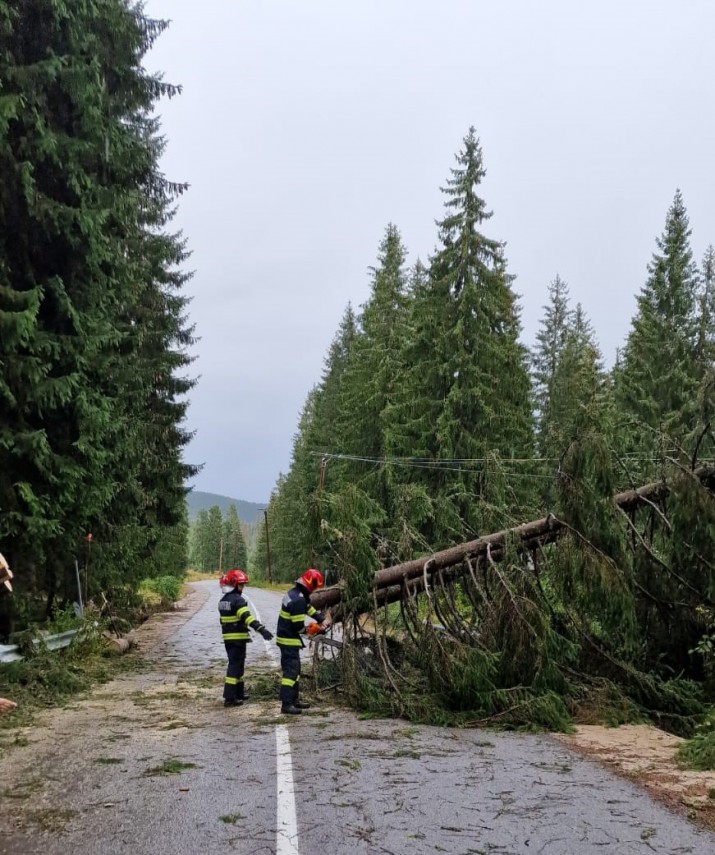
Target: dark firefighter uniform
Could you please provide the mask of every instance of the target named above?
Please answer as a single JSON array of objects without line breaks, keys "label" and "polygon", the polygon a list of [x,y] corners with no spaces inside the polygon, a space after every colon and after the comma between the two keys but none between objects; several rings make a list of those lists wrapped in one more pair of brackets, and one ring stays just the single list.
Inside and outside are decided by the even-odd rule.
[{"label": "dark firefighter uniform", "polygon": [[286,593],[282,601],[277,624],[276,641],[280,649],[282,677],[280,691],[280,699],[283,706],[296,706],[299,702],[299,686],[301,666],[300,659],[300,650],[305,647],[302,636],[305,631],[305,617],[310,616],[321,624],[325,617],[310,604],[310,595],[306,588],[298,583]]},{"label": "dark firefighter uniform", "polygon": [[230,704],[244,700],[244,675],[246,652],[246,644],[251,641],[248,630],[249,627],[259,633],[272,637],[261,623],[252,615],[245,599],[236,589],[223,595],[218,605],[223,638],[228,659],[228,664],[223,693],[224,702]]}]

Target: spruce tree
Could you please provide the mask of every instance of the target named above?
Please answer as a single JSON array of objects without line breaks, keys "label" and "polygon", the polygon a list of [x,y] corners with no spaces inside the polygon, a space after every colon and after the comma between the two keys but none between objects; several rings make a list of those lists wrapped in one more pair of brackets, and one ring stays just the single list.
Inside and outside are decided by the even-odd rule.
[{"label": "spruce tree", "polygon": [[556,497],[555,482],[561,473],[564,457],[584,426],[584,413],[593,411],[592,407],[605,393],[605,379],[601,356],[591,325],[579,303],[574,311],[569,308],[564,284],[557,277],[552,286],[552,300],[546,311],[541,330],[537,337],[538,344],[533,356],[535,372],[535,396],[538,403],[537,422],[537,442],[542,464],[540,471],[541,497],[548,509],[553,509]]},{"label": "spruce tree", "polygon": [[226,515],[223,521],[224,565],[226,569],[235,568],[247,569],[247,550],[241,522],[235,505],[231,504],[228,508]]},{"label": "spruce tree", "polygon": [[[330,502],[335,513],[328,516],[344,536],[346,526],[361,527],[371,549],[378,543],[387,548],[388,531],[375,527],[376,521],[384,516],[389,519],[393,512],[390,491],[390,465],[384,461],[386,453],[385,431],[388,414],[394,396],[401,342],[405,332],[407,297],[407,275],[404,265],[406,254],[398,229],[389,223],[379,248],[377,265],[371,268],[371,292],[359,318],[359,326],[340,387],[339,417],[335,435],[341,452],[356,459],[331,462]],[[345,522],[337,523],[340,516]]]},{"label": "spruce tree", "polygon": [[355,316],[352,307],[348,305],[327,355],[321,383],[309,393],[301,415],[297,434],[294,439],[290,471],[280,482],[270,526],[271,548],[275,558],[276,579],[287,581],[295,577],[296,567],[327,566],[332,558],[332,552],[324,537],[323,522],[325,515],[326,479],[333,479],[333,465],[328,455],[337,451],[341,386],[357,333]]},{"label": "spruce tree", "polygon": [[[471,127],[444,189],[446,215],[439,223],[440,246],[431,260],[428,281],[415,291],[404,363],[406,367],[396,428],[391,431],[393,449],[401,448],[402,455],[425,458],[437,464],[426,476],[428,491],[438,502],[433,533],[439,543],[459,540],[505,521],[532,497],[521,472],[521,460],[533,457],[530,388],[525,349],[519,342],[520,325],[517,301],[506,266],[503,243],[485,236],[479,229],[492,216],[477,191],[485,174],[481,146]],[[520,460],[505,482],[499,460]],[[455,461],[453,465],[439,465],[439,460]]]},{"label": "spruce tree", "polygon": [[[623,354],[621,368],[614,374],[619,409],[632,423],[627,451],[645,454],[680,454],[688,436],[695,428],[697,421],[697,390],[702,377],[702,370],[695,357],[698,339],[698,272],[692,256],[689,221],[681,193],[677,191],[667,215],[663,235],[657,239],[657,250],[648,268],[649,276],[638,298],[638,306]],[[644,465],[637,471],[636,480],[652,475],[652,469]]]},{"label": "spruce tree", "polygon": [[179,186],[166,181],[157,167],[163,144],[152,110],[157,98],[178,91],[143,69],[143,57],[165,24],[145,19],[140,9],[121,0],[76,4],[47,0],[0,6],[0,81],[0,346],[0,508],[0,538],[18,573],[19,589],[45,594],[49,611],[56,597],[74,596],[73,559],[89,530],[95,535],[95,565],[90,578],[93,588],[107,590],[166,568],[186,527],[183,507],[184,479],[195,470],[181,462],[181,453],[189,437],[181,425],[187,403],[181,398],[194,384],[180,375],[189,362],[185,349],[191,340],[181,289],[186,278],[177,268],[187,257],[181,239],[166,232]]},{"label": "spruce tree", "polygon": [[407,279],[404,266],[406,254],[398,229],[389,223],[379,248],[377,266],[371,268],[371,292],[359,318],[359,332],[356,336],[341,386],[341,424],[340,428],[341,450],[349,454],[371,458],[382,458],[385,452],[384,441],[384,422],[386,409],[390,404],[394,390],[397,356],[404,331]]},{"label": "spruce tree", "polygon": [[569,304],[569,286],[557,275],[548,287],[549,303],[544,307],[544,314],[536,339],[536,345],[531,354],[531,359],[534,382],[534,394],[537,417],[537,432],[538,446],[541,451],[545,424],[549,419],[548,405],[551,395],[553,380],[560,357],[563,352],[572,323],[572,311]]}]

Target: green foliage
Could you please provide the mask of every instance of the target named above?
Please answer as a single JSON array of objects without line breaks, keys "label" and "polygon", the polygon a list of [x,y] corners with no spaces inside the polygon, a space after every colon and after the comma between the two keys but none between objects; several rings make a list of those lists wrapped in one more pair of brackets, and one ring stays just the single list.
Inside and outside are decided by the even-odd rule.
[{"label": "green foliage", "polygon": [[100,634],[92,624],[86,624],[85,629],[67,648],[49,653],[44,647],[30,646],[25,652],[23,661],[4,664],[0,669],[0,696],[10,698],[18,704],[18,708],[9,715],[0,716],[0,729],[16,727],[21,724],[27,724],[38,709],[49,708],[64,704],[73,697],[97,683],[108,681],[116,676],[120,660],[109,656]]},{"label": "green foliage", "polygon": [[[709,334],[707,318],[697,316],[706,306],[698,296],[699,280],[690,245],[691,229],[681,193],[678,191],[668,212],[663,233],[657,241],[657,250],[649,266],[649,277],[638,299],[638,308],[620,364],[614,375],[619,414],[633,418],[624,449],[658,455],[680,453],[679,449],[696,428],[698,391],[707,362],[697,358]],[[653,475],[654,466],[640,465],[633,475],[643,483]]]},{"label": "green foliage", "polygon": [[200,572],[219,573],[231,568],[227,565],[225,558],[224,522],[221,511],[217,504],[206,510],[200,510],[196,520],[190,530],[190,561],[192,568]]},{"label": "green foliage", "polygon": [[325,499],[326,480],[332,477],[332,470],[327,458],[321,459],[320,455],[330,451],[339,422],[339,405],[341,388],[356,336],[355,316],[348,306],[329,351],[321,384],[309,393],[300,421],[299,428],[294,440],[290,473],[279,479],[278,489],[269,506],[269,537],[273,562],[273,581],[289,582],[297,576],[297,572],[309,566],[328,569],[333,556],[323,537],[323,506]]},{"label": "green foliage", "polygon": [[698,734],[680,745],[678,749],[678,759],[682,766],[689,769],[700,771],[706,771],[715,770],[715,732]]},{"label": "green foliage", "polygon": [[227,568],[247,568],[248,560],[246,544],[241,523],[235,505],[230,505],[223,523],[222,535],[224,547],[223,566]]},{"label": "green foliage", "polygon": [[138,588],[139,595],[142,600],[153,606],[169,607],[179,600],[183,586],[182,580],[174,576],[163,576],[163,577],[144,579],[140,584]]},{"label": "green foliage", "polygon": [[[185,351],[193,340],[182,290],[189,275],[180,271],[188,256],[183,239],[169,230],[177,196],[185,187],[165,180],[158,165],[165,146],[153,110],[158,97],[176,95],[178,89],[145,72],[144,55],[166,25],[145,19],[140,7],[120,0],[70,4],[56,0],[35,0],[12,8],[1,20],[3,49],[0,55],[0,336],[0,541],[16,575],[18,595],[44,599],[47,618],[57,605],[76,597],[74,557],[83,565],[84,597],[107,596],[145,576],[183,571],[186,563],[185,479],[197,470],[181,461],[189,435],[182,426],[193,382],[183,375],[191,360]],[[5,612],[0,634],[10,632],[19,615]],[[85,537],[93,532],[91,553]]]},{"label": "green foliage", "polygon": [[372,578],[379,565],[375,551],[373,533],[384,520],[385,515],[380,506],[363,491],[348,484],[341,492],[331,494],[326,498],[323,525],[323,536],[333,555],[331,565],[345,585],[344,596],[346,600],[360,605],[362,610],[368,610],[371,606],[368,595],[372,587]]},{"label": "green foliage", "polygon": [[[710,466],[715,452],[715,250],[707,251],[700,274],[692,260],[689,224],[680,192],[668,212],[625,348],[612,372],[605,373],[597,341],[581,305],[570,308],[567,284],[556,276],[531,360],[533,388],[520,335],[519,308],[501,243],[481,231],[491,215],[478,191],[485,173],[480,142],[471,128],[445,186],[445,213],[438,225],[438,246],[428,265],[405,270],[406,251],[395,225],[388,226],[371,273],[371,293],[357,318],[349,307],[328,353],[322,379],[307,397],[294,442],[290,471],[279,479],[270,502],[268,531],[260,534],[251,562],[265,575],[270,551],[276,579],[290,582],[305,565],[329,569],[341,582],[345,642],[340,660],[324,664],[326,683],[340,682],[346,699],[369,715],[405,716],[422,722],[568,729],[573,719],[616,722],[646,720],[690,736],[712,701],[715,591],[715,474],[698,470],[699,460]],[[386,608],[375,609],[374,572],[544,515],[562,534],[557,542],[507,542],[477,560],[436,572],[427,563],[422,577],[388,591]],[[614,495],[653,481],[658,485],[618,506]]]}]

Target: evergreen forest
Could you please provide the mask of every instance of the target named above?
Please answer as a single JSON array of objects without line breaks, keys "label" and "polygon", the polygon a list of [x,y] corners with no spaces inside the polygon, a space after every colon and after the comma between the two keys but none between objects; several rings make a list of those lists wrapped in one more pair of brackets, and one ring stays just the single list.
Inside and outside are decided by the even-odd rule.
[{"label": "evergreen forest", "polygon": [[[370,297],[357,311],[348,304],[326,357],[322,375],[304,402],[293,444],[290,469],[279,477],[247,564],[254,577],[290,583],[309,565],[323,569],[336,596],[332,617],[342,634],[335,664],[345,697],[369,712],[402,715],[422,721],[565,727],[598,711],[616,721],[649,719],[681,734],[694,733],[715,698],[715,249],[695,258],[685,200],[676,190],[640,288],[631,328],[614,364],[607,368],[590,320],[555,269],[534,348],[523,345],[519,303],[502,238],[489,232],[491,210],[481,194],[486,162],[474,128],[464,138],[443,187],[444,205],[430,257],[410,263],[398,226],[388,223],[370,270]],[[246,535],[235,508],[202,510],[189,537],[185,486],[198,469],[184,459],[194,329],[187,312],[188,248],[172,221],[185,184],[171,180],[159,168],[165,145],[155,108],[181,88],[146,70],[143,60],[167,23],[149,18],[134,0],[0,0],[0,548],[15,572],[15,596],[0,598],[0,637],[50,619],[79,596],[117,608],[130,603],[143,581],[182,576],[189,561],[202,572],[246,565]],[[435,555],[498,532],[502,539],[443,567]],[[375,579],[416,559],[422,561],[419,578],[398,581],[378,595]],[[513,530],[539,519],[539,535],[526,540]]]},{"label": "evergreen forest", "polygon": [[201,573],[221,574],[232,568],[246,569],[248,565],[247,548],[247,540],[251,530],[241,522],[235,504],[230,504],[224,517],[219,506],[215,504],[208,509],[199,510],[196,520],[189,527],[189,564],[194,571]]},{"label": "evergreen forest", "polygon": [[193,328],[187,317],[185,240],[171,227],[176,203],[185,186],[167,179],[158,166],[165,144],[154,109],[160,99],[177,96],[181,89],[144,70],[143,59],[167,24],[144,16],[141,5],[127,0],[27,0],[21,3],[0,1],[0,546],[15,574],[15,596],[0,598],[0,636],[45,620],[78,597],[78,576],[85,600],[104,594],[116,605],[129,601],[142,580],[183,574],[187,558],[186,480],[197,471],[181,458],[190,436],[184,425],[187,395],[194,383],[189,372]]},{"label": "evergreen forest", "polygon": [[[322,376],[306,398],[294,439],[290,469],[276,482],[267,513],[274,576],[288,583],[308,566],[320,567],[338,588],[344,644],[339,662],[345,694],[364,709],[426,720],[565,727],[595,708],[617,720],[652,719],[677,732],[691,733],[713,696],[715,625],[715,520],[712,417],[715,404],[715,250],[694,259],[685,201],[676,190],[642,282],[630,331],[613,367],[607,370],[594,330],[582,306],[571,301],[568,284],[555,272],[533,349],[521,342],[520,308],[502,239],[489,233],[490,209],[480,194],[486,164],[475,129],[467,133],[443,187],[444,203],[433,255],[410,266],[398,227],[388,224],[370,272],[370,296],[358,312],[348,304],[326,357]],[[503,531],[499,548],[455,560],[443,573],[422,562],[418,578],[380,591],[375,580],[390,577],[389,568]],[[511,530],[539,518],[547,536],[524,542]],[[252,565],[257,574],[266,574],[265,532],[259,531]],[[313,596],[318,604],[337,601],[326,593]]]}]

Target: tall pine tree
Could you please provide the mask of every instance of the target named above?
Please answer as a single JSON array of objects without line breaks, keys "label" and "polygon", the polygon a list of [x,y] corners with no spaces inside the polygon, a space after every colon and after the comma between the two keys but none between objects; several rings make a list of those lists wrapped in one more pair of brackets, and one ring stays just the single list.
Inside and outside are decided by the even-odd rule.
[{"label": "tall pine tree", "polygon": [[[627,451],[650,455],[687,453],[686,445],[697,425],[697,391],[702,378],[702,368],[695,357],[698,339],[698,295],[699,279],[690,244],[691,229],[681,193],[677,191],[667,215],[663,235],[657,239],[657,250],[648,268],[649,276],[638,298],[638,306],[623,354],[621,366],[614,376],[619,411],[631,421]],[[643,465],[634,469],[636,481],[652,475],[652,467]]]},{"label": "tall pine tree", "polygon": [[[457,540],[511,519],[531,497],[521,470],[521,460],[534,456],[529,380],[525,349],[519,342],[520,325],[517,301],[506,266],[502,243],[485,236],[480,228],[491,216],[477,190],[485,174],[480,143],[471,127],[444,189],[446,214],[439,224],[440,247],[431,260],[428,281],[415,291],[410,334],[403,363],[407,366],[396,428],[392,430],[393,447],[403,455],[429,458],[436,466],[427,476],[428,491],[437,499],[433,533],[438,543]],[[500,460],[519,460],[506,482]],[[454,461],[453,465],[440,465],[440,461]]]},{"label": "tall pine tree", "polygon": [[145,71],[142,58],[165,25],[146,19],[137,8],[123,0],[70,4],[54,0],[31,0],[22,4],[0,3],[0,173],[0,440],[0,538],[17,571],[19,594],[45,595],[49,611],[57,597],[73,596],[73,558],[88,531],[94,531],[96,548],[90,587],[107,590],[164,569],[177,558],[176,541],[166,530],[185,538],[184,479],[194,470],[182,463],[181,453],[189,437],[181,426],[191,381],[179,375],[189,362],[185,349],[191,340],[181,289],[186,278],[177,269],[186,257],[181,239],[165,232],[179,187],[166,181],[157,167],[163,144],[152,111],[157,98],[178,91]]}]

